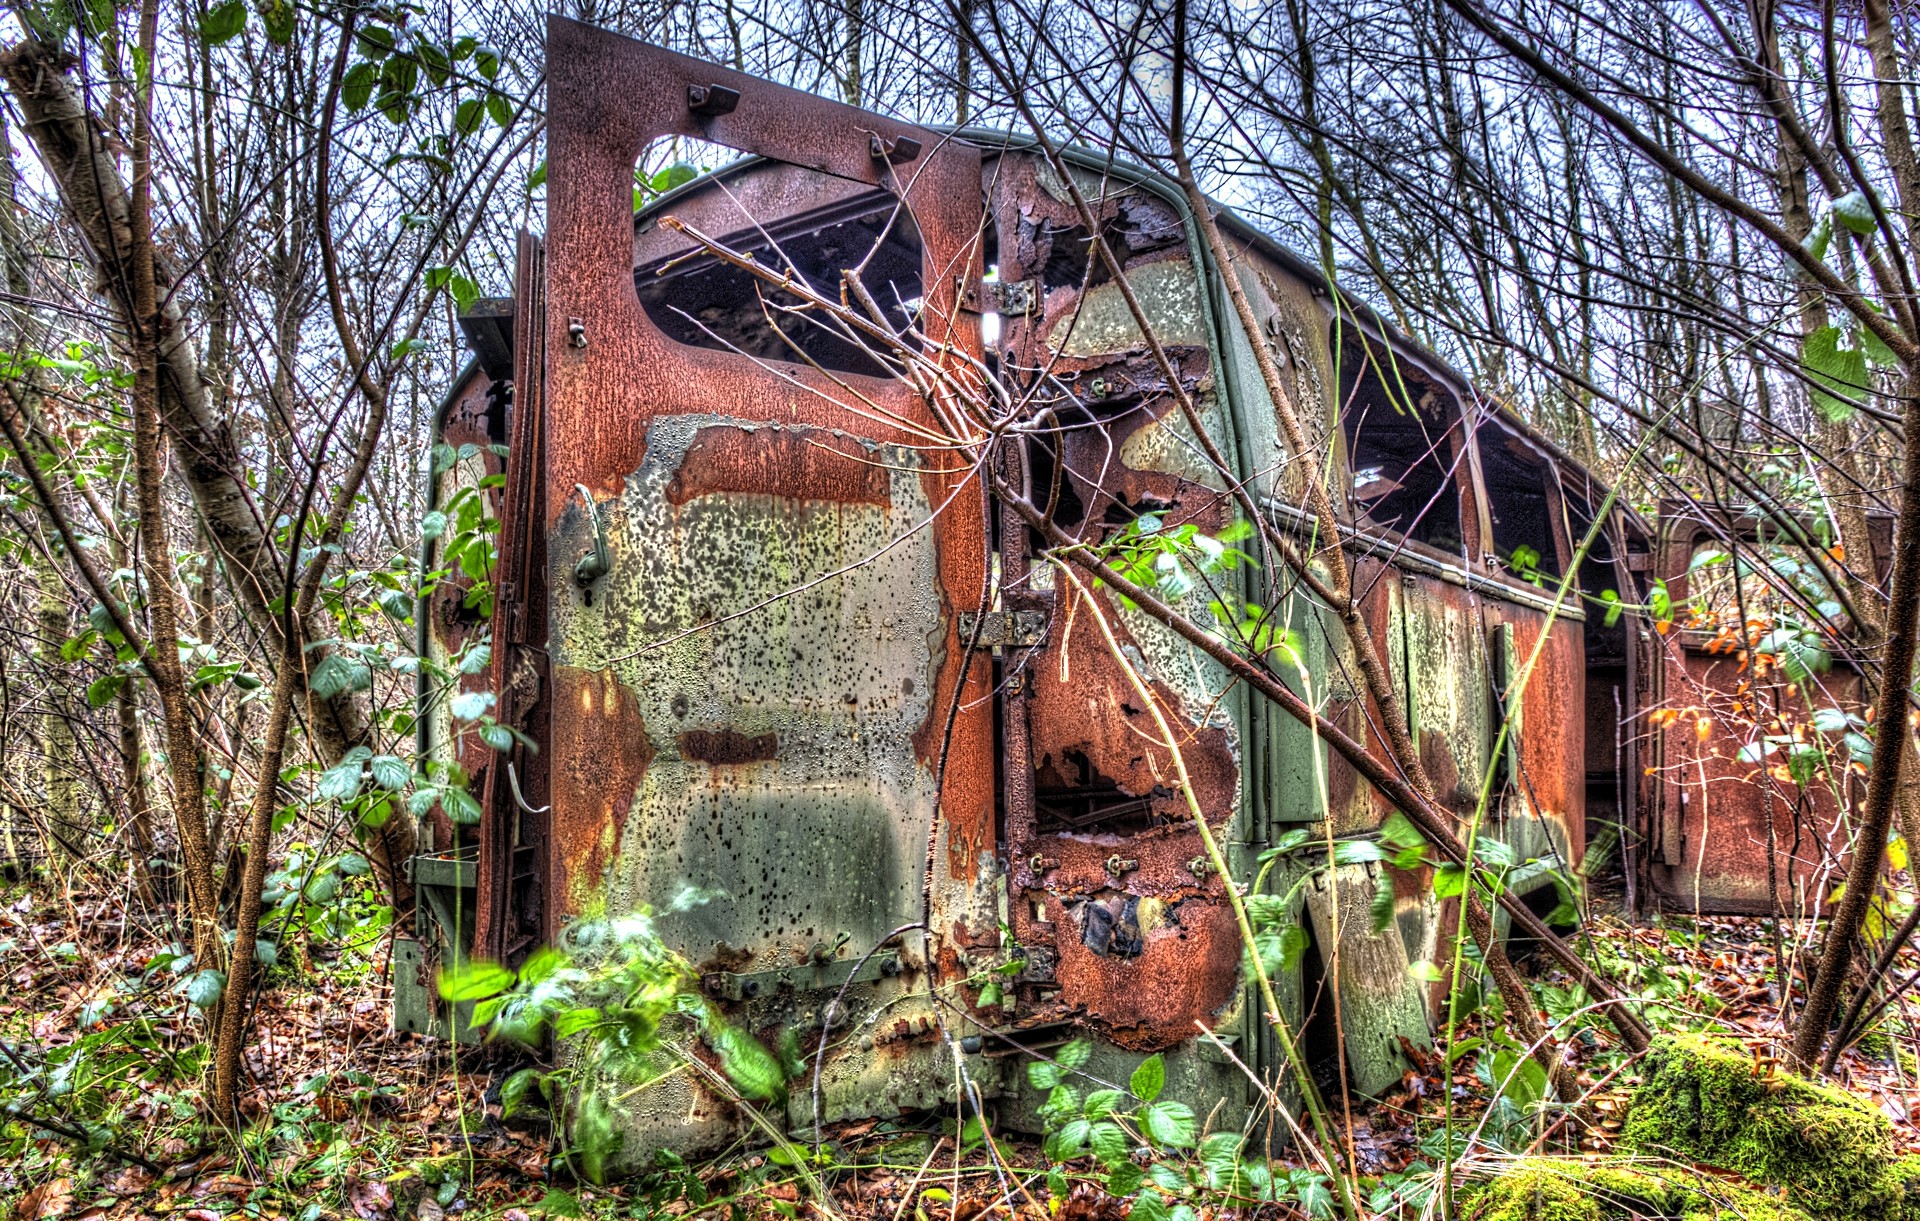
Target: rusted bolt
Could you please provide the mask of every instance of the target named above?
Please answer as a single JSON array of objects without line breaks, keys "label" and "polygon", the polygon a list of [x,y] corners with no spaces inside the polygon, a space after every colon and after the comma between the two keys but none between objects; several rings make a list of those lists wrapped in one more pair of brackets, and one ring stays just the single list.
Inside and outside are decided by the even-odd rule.
[{"label": "rusted bolt", "polygon": [[568,334],[570,346],[577,349],[584,349],[587,345],[586,332],[582,318],[572,316],[568,321]]},{"label": "rusted bolt", "polygon": [[1005,684],[1006,691],[1010,694],[1020,694],[1024,689],[1025,683],[1023,674],[1015,674],[1008,677]]},{"label": "rusted bolt", "polygon": [[689,111],[709,117],[730,113],[736,108],[741,94],[736,90],[716,84],[703,85],[694,84],[687,87],[687,99]]},{"label": "rusted bolt", "polygon": [[725,983],[724,977],[719,974],[710,974],[703,977],[702,986],[709,994],[718,995],[724,991]]},{"label": "rusted bolt", "polygon": [[742,996],[750,999],[758,996],[761,990],[761,983],[756,980],[748,979],[741,982],[740,989]]},{"label": "rusted bolt", "polygon": [[1089,393],[1092,398],[1105,398],[1109,391],[1109,386],[1105,378],[1094,378],[1089,385]]},{"label": "rusted bolt", "polygon": [[1036,854],[1028,861],[1030,872],[1038,874],[1058,867],[1059,863],[1058,859]]},{"label": "rusted bolt", "polygon": [[1138,860],[1121,858],[1117,853],[1108,858],[1105,864],[1108,872],[1113,875],[1118,876],[1138,869],[1139,865]]},{"label": "rusted bolt", "polygon": [[870,155],[874,160],[894,164],[911,161],[919,155],[922,146],[918,140],[906,136],[884,138],[874,132],[869,138]]},{"label": "rusted bolt", "polygon": [[1203,878],[1213,872],[1212,863],[1204,856],[1197,856],[1188,863],[1187,867],[1190,873],[1197,878]]},{"label": "rusted bolt", "polygon": [[898,957],[889,957],[882,960],[880,967],[881,974],[889,978],[898,976],[902,971],[903,967]]}]

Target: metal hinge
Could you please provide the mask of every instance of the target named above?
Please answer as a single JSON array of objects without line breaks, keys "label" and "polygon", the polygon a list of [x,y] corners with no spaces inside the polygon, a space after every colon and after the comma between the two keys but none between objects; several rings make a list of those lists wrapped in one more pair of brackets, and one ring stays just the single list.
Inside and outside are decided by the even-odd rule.
[{"label": "metal hinge", "polygon": [[[1008,647],[1029,648],[1037,646],[1044,635],[1049,620],[1046,611],[1022,610],[1013,612],[995,611],[980,615],[970,612],[961,612],[959,629],[962,640],[973,640],[976,648]],[[977,639],[975,635],[976,621],[978,625]]]},{"label": "metal hinge", "polygon": [[1040,282],[1036,280],[1022,281],[982,281],[965,284],[961,294],[960,308],[968,312],[1007,315],[1025,315],[1039,312],[1041,298]]}]

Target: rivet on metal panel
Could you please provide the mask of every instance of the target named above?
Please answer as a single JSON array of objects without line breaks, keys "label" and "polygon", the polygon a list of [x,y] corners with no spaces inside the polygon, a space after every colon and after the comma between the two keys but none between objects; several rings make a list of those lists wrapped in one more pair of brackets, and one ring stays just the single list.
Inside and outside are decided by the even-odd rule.
[{"label": "rivet on metal panel", "polygon": [[870,154],[874,160],[897,164],[914,160],[920,154],[922,146],[918,140],[905,136],[886,138],[872,132],[869,145]]},{"label": "rivet on metal panel", "polygon": [[810,960],[816,964],[823,964],[834,959],[842,948],[851,940],[851,934],[842,930],[830,943],[816,943],[811,949],[809,954]]},{"label": "rivet on metal panel", "polygon": [[1058,859],[1037,854],[1029,860],[1029,867],[1031,872],[1038,874],[1058,867],[1059,863]]},{"label": "rivet on metal panel", "polygon": [[1139,869],[1139,863],[1137,859],[1123,858],[1117,854],[1109,856],[1105,864],[1109,874],[1117,876]]},{"label": "rivet on metal panel", "polygon": [[731,113],[736,107],[740,98],[739,91],[717,84],[700,85],[694,84],[687,87],[688,108],[694,113],[710,117]]},{"label": "rivet on metal panel", "polygon": [[584,349],[587,345],[587,339],[583,319],[576,317],[570,317],[568,321],[568,334],[570,346],[577,349]]}]

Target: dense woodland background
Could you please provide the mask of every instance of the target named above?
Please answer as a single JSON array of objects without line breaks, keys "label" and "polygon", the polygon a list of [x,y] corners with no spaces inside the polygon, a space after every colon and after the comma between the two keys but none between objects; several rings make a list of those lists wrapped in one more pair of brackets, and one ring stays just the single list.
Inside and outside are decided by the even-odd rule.
[{"label": "dense woodland background", "polygon": [[[0,953],[13,995],[0,1004],[0,1182],[29,1217],[137,1171],[123,1209],[172,1181],[176,1208],[205,1188],[202,1151],[237,1146],[224,1212],[271,1179],[335,1212],[444,1207],[476,1195],[485,1173],[427,1170],[420,1203],[395,1202],[386,1175],[458,1151],[382,1144],[380,1173],[356,1163],[346,1115],[432,1131],[422,1109],[483,1113],[485,1086],[425,1050],[354,1053],[377,1036],[386,931],[412,900],[400,871],[422,809],[466,807],[462,775],[413,770],[414,606],[452,570],[416,571],[422,534],[455,539],[469,579],[491,563],[487,526],[425,511],[433,410],[466,358],[453,319],[476,296],[509,294],[515,232],[543,228],[542,11],[534,6],[52,2],[9,4],[0,98],[0,352],[0,823],[9,882]],[[1807,4],[1503,0],[1106,6],[1057,0],[580,3],[569,15],[915,122],[1037,131],[1172,173],[1242,213],[1616,484],[1642,512],[1683,497],[1783,522],[1764,547],[1730,544],[1770,619],[1744,646],[1810,676],[1843,652],[1866,672],[1878,726],[1908,727],[1920,569],[1920,88],[1920,20],[1891,0]],[[1834,733],[1808,723],[1761,725],[1855,769],[1855,866],[1831,919],[1693,929],[1667,946],[1672,979],[1752,972],[1737,992],[1782,1062],[1851,1072],[1827,1034],[1838,1012],[1903,1013],[1915,900],[1903,868],[1920,804],[1909,734]],[[1348,1145],[1276,1210],[1392,1210],[1412,1198],[1348,1190],[1357,1162]],[[703,160],[703,149],[665,148],[636,172],[636,203]],[[1890,574],[1863,565],[1871,515],[1897,523]],[[545,1175],[544,1154],[520,1150],[496,1200]],[[1559,1040],[1604,1018],[1543,998]],[[1766,979],[1784,943],[1801,947],[1798,987]],[[707,1203],[683,1170],[651,1200]],[[1424,1153],[1424,1172],[1485,1153],[1484,1144]],[[498,732],[475,707],[454,711],[478,733]],[[306,1142],[292,1159],[273,1133],[297,1128]],[[1658,593],[1633,614],[1671,623]]]}]

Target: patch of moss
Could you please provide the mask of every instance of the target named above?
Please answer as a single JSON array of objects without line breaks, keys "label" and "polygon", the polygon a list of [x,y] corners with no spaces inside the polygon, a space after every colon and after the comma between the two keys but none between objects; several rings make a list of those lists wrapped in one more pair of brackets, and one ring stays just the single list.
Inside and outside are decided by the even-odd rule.
[{"label": "patch of moss", "polygon": [[1898,1159],[1889,1167],[1886,1178],[1891,1188],[1897,1217],[1902,1221],[1920,1221],[1920,1155],[1908,1155]]},{"label": "patch of moss", "polygon": [[1502,1167],[1496,1175],[1466,1194],[1459,1214],[1463,1221],[1634,1221],[1651,1215],[1679,1221],[1810,1221],[1805,1214],[1776,1197],[1754,1189],[1697,1175],[1683,1177],[1670,1169],[1563,1158],[1527,1158]]},{"label": "patch of moss", "polygon": [[1637,1150],[1721,1167],[1757,1182],[1784,1187],[1793,1203],[1820,1218],[1873,1220],[1896,1216],[1903,1187],[1889,1176],[1895,1161],[1889,1125],[1876,1109],[1853,1096],[1759,1064],[1740,1045],[1698,1036],[1670,1035],[1656,1039],[1649,1052],[1643,1082],[1633,1097],[1622,1139]]}]

